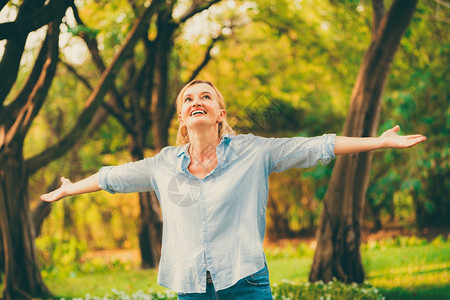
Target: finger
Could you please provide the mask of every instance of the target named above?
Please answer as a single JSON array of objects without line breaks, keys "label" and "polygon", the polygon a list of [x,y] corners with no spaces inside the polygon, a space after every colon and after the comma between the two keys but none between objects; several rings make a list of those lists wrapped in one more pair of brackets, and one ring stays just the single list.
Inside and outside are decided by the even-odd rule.
[{"label": "finger", "polygon": [[426,140],[426,138],[424,137],[417,137],[419,138],[412,139],[408,139],[407,142],[407,147],[411,147]]},{"label": "finger", "polygon": [[426,137],[420,134],[416,134],[412,135],[410,135],[404,136],[408,139],[422,138],[426,139]]},{"label": "finger", "polygon": [[51,198],[49,194],[43,194],[45,195],[41,195],[40,198],[42,201],[49,202]]},{"label": "finger", "polygon": [[56,200],[56,195],[55,191],[52,191],[52,192],[41,195],[40,199],[43,201],[50,202],[52,202]]},{"label": "finger", "polygon": [[54,195],[52,195],[48,194],[47,196],[43,197],[41,197],[41,200],[45,202],[53,202],[59,199],[60,198],[58,198]]},{"label": "finger", "polygon": [[61,177],[61,182],[62,184],[66,183],[70,183],[71,182],[70,179],[69,179],[65,177]]},{"label": "finger", "polygon": [[400,126],[399,125],[395,125],[392,129],[394,132],[398,132],[400,130]]}]

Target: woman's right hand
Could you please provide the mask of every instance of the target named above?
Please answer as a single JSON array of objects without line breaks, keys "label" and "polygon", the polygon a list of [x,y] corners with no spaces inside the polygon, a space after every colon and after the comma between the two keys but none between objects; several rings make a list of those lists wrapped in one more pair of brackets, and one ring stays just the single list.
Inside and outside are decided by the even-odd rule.
[{"label": "woman's right hand", "polygon": [[40,198],[43,201],[48,202],[52,202],[57,201],[65,197],[70,195],[69,190],[70,188],[73,184],[70,180],[64,177],[61,177],[61,186],[57,189],[49,193],[41,195]]}]

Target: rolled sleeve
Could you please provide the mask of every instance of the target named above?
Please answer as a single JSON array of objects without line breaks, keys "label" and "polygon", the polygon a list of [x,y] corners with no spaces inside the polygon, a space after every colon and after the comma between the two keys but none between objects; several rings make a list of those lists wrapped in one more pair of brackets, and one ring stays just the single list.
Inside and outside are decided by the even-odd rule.
[{"label": "rolled sleeve", "polygon": [[107,185],[107,175],[109,171],[114,167],[110,166],[105,166],[107,167],[102,167],[99,171],[99,175],[98,179],[99,187],[103,190],[113,194],[117,193]]},{"label": "rolled sleeve", "polygon": [[99,186],[101,189],[113,194],[116,193],[121,193],[142,192],[154,190],[153,175],[155,169],[154,162],[154,158],[148,158],[143,160],[124,164],[117,166],[110,166],[102,167],[99,171]]},{"label": "rolled sleeve", "polygon": [[323,141],[322,145],[321,158],[318,160],[324,165],[325,165],[331,162],[335,157],[334,148],[335,148],[335,144],[336,134],[326,134],[322,136]]}]

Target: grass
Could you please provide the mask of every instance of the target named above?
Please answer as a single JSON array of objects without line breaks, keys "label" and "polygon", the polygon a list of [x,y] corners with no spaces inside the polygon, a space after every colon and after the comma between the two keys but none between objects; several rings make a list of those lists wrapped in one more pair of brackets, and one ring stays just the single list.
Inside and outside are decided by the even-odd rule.
[{"label": "grass", "polygon": [[378,287],[383,294],[389,299],[450,299],[450,283],[449,279],[450,269],[450,242],[437,237],[432,243],[424,245],[419,244],[394,246],[388,242],[371,248],[370,246],[363,250],[363,256],[365,268],[368,273],[369,283],[374,286]]},{"label": "grass", "polygon": [[[429,243],[422,240],[406,238],[391,239],[365,244],[362,247],[363,262],[367,276],[367,283],[377,288],[388,299],[450,299],[450,285],[449,281],[450,265],[450,241],[442,238],[438,238]],[[153,270],[140,270],[129,264],[122,267],[118,266],[113,270],[106,268],[94,268],[92,272],[72,272],[62,276],[62,273],[44,274],[46,284],[55,295],[65,298],[82,297],[88,294],[100,297],[114,290],[120,291],[130,295],[140,290],[146,291],[150,289],[163,292],[167,290],[156,283],[157,272]],[[279,287],[286,280],[298,285],[302,289],[308,288],[307,280],[314,252],[306,244],[294,245],[289,243],[281,247],[272,247],[266,250],[272,284]]]},{"label": "grass", "polygon": [[47,285],[54,295],[63,298],[68,298],[81,297],[87,294],[95,296],[102,296],[112,291],[113,289],[124,292],[128,294],[132,294],[140,290],[146,291],[150,289],[157,291],[164,291],[168,290],[156,284],[157,271],[153,269],[149,270],[140,270],[118,271],[114,271],[108,274],[101,273],[85,274],[80,274],[74,277],[62,278],[54,278],[50,280],[46,280]]}]

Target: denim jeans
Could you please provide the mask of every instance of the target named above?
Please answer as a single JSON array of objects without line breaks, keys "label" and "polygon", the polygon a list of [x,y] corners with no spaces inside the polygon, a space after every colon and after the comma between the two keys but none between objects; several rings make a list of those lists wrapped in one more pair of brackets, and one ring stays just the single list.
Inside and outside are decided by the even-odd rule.
[{"label": "denim jeans", "polygon": [[270,286],[268,269],[266,265],[264,268],[257,272],[240,280],[234,285],[226,289],[217,291],[215,289],[213,283],[208,283],[207,286],[206,293],[178,293],[178,299],[181,300],[255,300],[253,299],[262,300],[271,300],[273,299]]}]

